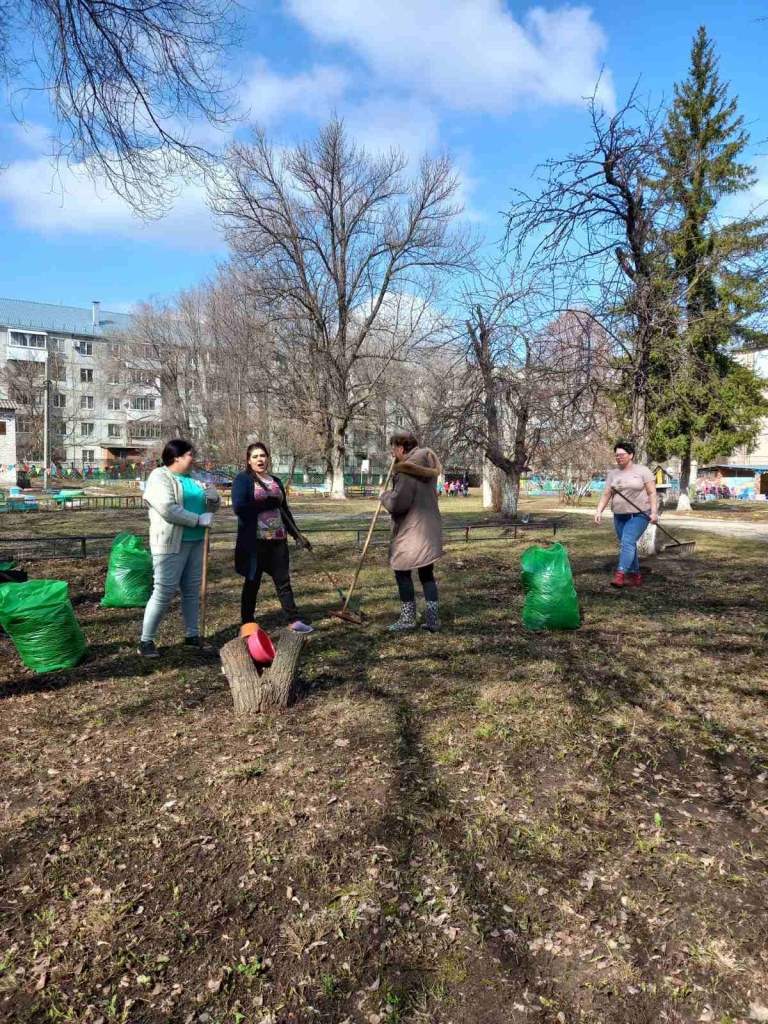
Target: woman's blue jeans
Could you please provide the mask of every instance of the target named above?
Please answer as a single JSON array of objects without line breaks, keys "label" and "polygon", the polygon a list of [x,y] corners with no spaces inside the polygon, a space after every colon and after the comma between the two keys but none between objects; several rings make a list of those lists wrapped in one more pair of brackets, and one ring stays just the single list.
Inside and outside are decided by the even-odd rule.
[{"label": "woman's blue jeans", "polygon": [[642,513],[622,514],[614,513],[613,517],[615,529],[620,545],[620,550],[618,570],[625,573],[638,573],[640,569],[637,551],[637,543],[649,525],[649,518]]}]

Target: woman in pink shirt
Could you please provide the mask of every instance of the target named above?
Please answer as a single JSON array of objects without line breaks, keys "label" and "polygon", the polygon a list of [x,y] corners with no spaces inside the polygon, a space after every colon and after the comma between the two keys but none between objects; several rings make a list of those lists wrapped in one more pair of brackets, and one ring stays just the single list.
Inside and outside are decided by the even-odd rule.
[{"label": "woman in pink shirt", "polygon": [[648,467],[634,464],[635,449],[633,443],[621,441],[614,446],[614,455],[617,467],[607,473],[604,492],[597,507],[595,522],[599,525],[602,520],[602,514],[610,501],[615,529],[620,544],[619,565],[610,583],[615,587],[638,586],[642,584],[637,548],[638,542],[650,523],[658,523],[658,509],[655,477]]}]

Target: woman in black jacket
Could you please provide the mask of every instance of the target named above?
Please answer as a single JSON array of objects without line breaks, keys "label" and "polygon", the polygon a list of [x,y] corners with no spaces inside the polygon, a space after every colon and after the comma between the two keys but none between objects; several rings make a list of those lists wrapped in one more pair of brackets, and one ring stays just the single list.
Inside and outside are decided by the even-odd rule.
[{"label": "woman in black jacket", "polygon": [[291,619],[290,628],[303,633],[313,633],[312,628],[299,620],[290,580],[289,559],[287,537],[292,536],[300,547],[311,549],[311,544],[299,531],[288,506],[282,481],[269,473],[270,454],[265,444],[257,442],[248,447],[246,455],[246,470],[237,475],[232,485],[232,504],[238,520],[238,529],[235,553],[235,571],[244,578],[241,600],[241,620],[243,624],[254,622],[256,601],[262,577],[265,573],[272,577],[284,613]]}]

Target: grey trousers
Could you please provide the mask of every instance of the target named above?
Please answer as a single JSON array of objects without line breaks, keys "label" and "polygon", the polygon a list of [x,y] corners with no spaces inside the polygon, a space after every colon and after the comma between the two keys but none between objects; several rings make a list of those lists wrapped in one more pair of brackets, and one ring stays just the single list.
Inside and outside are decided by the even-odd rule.
[{"label": "grey trousers", "polygon": [[153,555],[154,579],[153,591],[145,610],[141,641],[153,640],[176,592],[180,591],[185,637],[197,636],[199,629],[199,608],[202,573],[204,540],[183,542],[179,554],[165,554]]}]

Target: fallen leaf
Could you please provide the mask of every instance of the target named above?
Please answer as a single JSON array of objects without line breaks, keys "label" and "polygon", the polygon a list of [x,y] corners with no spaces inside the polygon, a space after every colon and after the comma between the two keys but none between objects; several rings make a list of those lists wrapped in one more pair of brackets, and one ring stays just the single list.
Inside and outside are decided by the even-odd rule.
[{"label": "fallen leaf", "polygon": [[594,885],[596,875],[594,871],[587,871],[581,877],[579,883],[582,887],[588,891],[591,891]]},{"label": "fallen leaf", "polygon": [[290,901],[291,900],[292,900],[294,895],[294,891],[291,887],[287,887],[286,892],[286,899]]},{"label": "fallen leaf", "polygon": [[349,746],[349,739],[339,739],[336,740],[334,745],[338,747],[345,747]]},{"label": "fallen leaf", "polygon": [[750,1002],[750,1006],[749,1019],[761,1022],[768,1022],[768,1007],[759,1002]]}]

